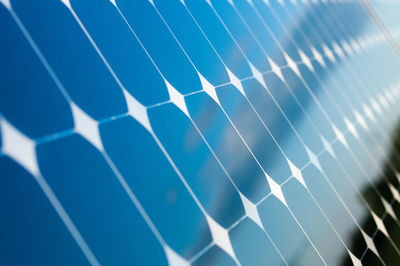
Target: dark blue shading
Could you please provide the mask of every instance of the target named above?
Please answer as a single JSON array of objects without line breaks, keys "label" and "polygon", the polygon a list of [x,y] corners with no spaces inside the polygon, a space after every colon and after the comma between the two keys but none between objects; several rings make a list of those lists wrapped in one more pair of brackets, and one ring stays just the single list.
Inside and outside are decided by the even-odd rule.
[{"label": "dark blue shading", "polygon": [[149,109],[149,115],[152,127],[155,133],[193,191],[208,213],[212,217],[226,229],[244,215],[244,210],[238,193],[222,168],[190,120],[172,103],[168,103],[160,106]]},{"label": "dark blue shading", "polygon": [[270,190],[265,174],[255,160],[253,156],[235,129],[218,104],[210,97],[206,93],[203,92],[194,94],[185,98],[189,112],[199,130],[207,141],[238,188],[246,197],[254,203],[256,203],[266,196]]},{"label": "dark blue shading", "polygon": [[287,160],[267,130],[264,126],[251,106],[244,96],[232,85],[227,85],[216,89],[220,102],[225,111],[259,162],[267,174],[277,182],[280,183],[286,180],[291,174]]},{"label": "dark blue shading", "polygon": [[242,266],[251,265],[253,266],[258,265],[286,265],[285,261],[284,261],[268,238],[265,232],[255,223],[250,219],[250,218],[246,218],[239,222],[235,227],[231,229],[229,233],[232,244],[235,254]]},{"label": "dark blue shading", "polygon": [[122,91],[108,69],[71,13],[68,9],[61,1],[45,0],[31,1],[17,0],[13,0],[12,3],[13,8],[54,72],[74,102],[95,119],[101,119],[127,112],[126,105]]},{"label": "dark blue shading", "polygon": [[2,214],[0,221],[0,265],[41,265],[45,266],[60,265],[89,265],[89,263],[70,233],[61,220],[34,178],[24,169],[8,157],[2,156],[0,159],[0,170],[1,174],[0,183],[0,210]]},{"label": "dark blue shading", "polygon": [[67,102],[53,80],[21,31],[5,7],[0,4],[0,34],[7,37],[0,42],[0,83],[2,87],[0,91],[0,111],[5,117],[11,123],[22,132],[31,138],[37,138],[46,135],[73,128],[73,122],[70,108]]},{"label": "dark blue shading", "polygon": [[209,40],[227,67],[240,79],[248,77],[252,75],[249,65],[243,53],[239,48],[216,14],[214,12],[211,6],[205,0],[185,0],[186,6]]},{"label": "dark blue shading", "polygon": [[79,135],[74,135],[37,146],[38,161],[43,175],[74,223],[100,263],[104,265],[127,265],[138,264],[163,265],[167,264],[163,249],[131,200],[101,154],[91,145]]},{"label": "dark blue shading", "polygon": [[274,242],[289,265],[323,265],[324,263],[316,251],[307,237],[296,222],[296,221],[290,213],[286,206],[275,197],[271,195],[258,206],[259,216],[266,231]]},{"label": "dark blue shading", "polygon": [[254,34],[259,43],[270,58],[279,66],[283,66],[287,64],[286,60],[284,56],[283,52],[274,38],[271,32],[268,28],[268,25],[265,25],[259,15],[255,11],[250,3],[246,0],[233,0],[234,5],[237,7],[237,10],[241,15],[243,19],[250,29]]},{"label": "dark blue shading", "polygon": [[264,79],[267,85],[269,91],[278,103],[288,119],[296,130],[298,135],[307,147],[316,154],[320,152],[324,149],[321,139],[313,124],[312,124],[303,107],[292,92],[292,89],[287,86],[277,75],[272,73],[264,75]]},{"label": "dark blue shading", "polygon": [[221,19],[241,49],[248,59],[259,71],[264,72],[271,70],[267,57],[264,53],[261,47],[257,42],[238,14],[232,6],[228,1],[213,0],[211,2],[215,12]]},{"label": "dark blue shading", "polygon": [[117,5],[123,15],[146,49],[165,78],[180,92],[184,94],[200,90],[202,87],[197,72],[165,24],[150,1],[144,0],[133,1],[129,0],[116,0]]},{"label": "dark blue shading", "polygon": [[236,266],[237,264],[232,258],[219,247],[215,245],[214,245],[199,257],[192,265],[193,266],[202,266],[206,265],[219,266]]},{"label": "dark blue shading", "polygon": [[[285,154],[292,162],[300,167],[300,168],[308,162],[308,156],[304,147],[299,138],[295,133],[293,128],[290,125],[288,121],[283,115],[279,107],[274,101],[267,89],[256,80],[254,79],[250,79],[243,81],[243,87],[247,96],[262,120],[268,128],[275,139],[282,149]],[[275,83],[270,85],[275,86]],[[300,116],[296,119],[302,118]],[[283,88],[277,88],[281,90]],[[285,94],[285,91],[281,92]]]},{"label": "dark blue shading", "polygon": [[106,0],[95,0],[83,1],[71,0],[72,7],[99,48],[123,85],[138,101],[145,105],[149,105],[168,100],[169,98],[165,82],[138,41],[126,22],[112,3]]},{"label": "dark blue shading", "polygon": [[148,131],[132,118],[124,117],[101,125],[100,130],[103,143],[106,151],[153,222],[169,246],[186,258],[190,258],[202,249],[212,241],[205,217],[200,210],[176,173]]},{"label": "dark blue shading", "polygon": [[154,3],[156,7],[178,40],[198,71],[214,86],[223,84],[229,82],[229,78],[224,65],[204,35],[199,27],[182,2],[178,0],[167,1],[159,0],[155,0]]},{"label": "dark blue shading", "polygon": [[349,256],[347,251],[344,245],[336,234],[334,230],[323,215],[323,214],[306,190],[296,179],[290,179],[282,188],[282,192],[284,193],[286,201],[290,209],[312,241],[317,249],[328,265],[339,265],[345,258]]}]

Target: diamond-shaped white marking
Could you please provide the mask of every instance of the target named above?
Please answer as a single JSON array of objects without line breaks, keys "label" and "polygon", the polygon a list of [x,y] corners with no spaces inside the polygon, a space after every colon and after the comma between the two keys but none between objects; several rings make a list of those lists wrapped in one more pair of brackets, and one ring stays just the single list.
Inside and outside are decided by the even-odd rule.
[{"label": "diamond-shaped white marking", "polygon": [[133,97],[125,90],[123,90],[127,104],[128,108],[128,111],[129,115],[136,119],[136,120],[144,126],[147,130],[151,132],[152,130],[147,111],[147,108],[144,106]]},{"label": "diamond-shaped white marking", "polygon": [[366,131],[368,128],[367,124],[366,122],[359,112],[355,110],[354,109],[354,113],[357,121]]},{"label": "diamond-shaped white marking", "polygon": [[348,144],[343,133],[337,128],[334,125],[333,127],[334,131],[337,138],[344,146],[348,148]]},{"label": "diamond-shaped white marking", "polygon": [[2,141],[2,152],[10,157],[18,163],[34,176],[38,176],[40,173],[37,161],[36,153],[35,149],[36,145],[34,141],[30,139],[15,128],[9,123],[4,119],[0,119],[0,126]]},{"label": "diamond-shaped white marking", "polygon": [[388,213],[396,220],[397,220],[397,218],[392,207],[385,199],[381,197],[381,201],[382,201],[386,211]]},{"label": "diamond-shaped white marking", "polygon": [[232,258],[236,258],[230,239],[228,231],[217,223],[214,219],[207,215],[206,216],[206,217],[211,233],[214,243],[217,245],[229,254]]},{"label": "diamond-shaped white marking", "polygon": [[324,44],[322,44],[322,48],[325,54],[332,63],[336,63],[336,58],[334,56],[333,52]]},{"label": "diamond-shaped white marking", "polygon": [[267,86],[263,77],[262,73],[254,66],[250,63],[249,63],[253,76],[256,80],[266,88],[267,88]]},{"label": "diamond-shaped white marking", "polygon": [[72,10],[71,3],[70,5],[70,0],[61,0],[61,1],[68,9]]},{"label": "diamond-shaped white marking", "polygon": [[231,84],[235,86],[244,96],[245,94],[245,93],[242,85],[240,80],[227,68],[226,69],[228,73],[228,75],[230,79]]},{"label": "diamond-shaped white marking", "polygon": [[311,50],[315,59],[318,61],[321,66],[325,68],[326,66],[326,64],[322,56],[315,48],[316,47],[311,46]]},{"label": "diamond-shaped white marking", "polygon": [[243,195],[240,193],[241,198],[243,203],[244,208],[247,216],[255,222],[259,227],[263,229],[263,227],[258,211],[257,206],[248,199]]},{"label": "diamond-shaped white marking", "polygon": [[354,55],[354,53],[349,44],[343,39],[342,38],[341,43],[343,48],[346,52],[346,53],[350,55]]},{"label": "diamond-shaped white marking", "polygon": [[385,96],[388,102],[390,102],[392,105],[394,102],[394,97],[390,90],[391,89],[387,89],[385,92]]},{"label": "diamond-shaped white marking", "polygon": [[376,101],[375,99],[371,99],[371,103],[373,108],[378,114],[382,114],[383,112],[380,106]]},{"label": "diamond-shaped white marking", "polygon": [[357,131],[355,127],[347,118],[346,116],[344,119],[344,120],[347,127],[349,131],[354,137],[359,138],[358,132]]},{"label": "diamond-shaped white marking", "polygon": [[267,179],[271,189],[272,194],[278,198],[284,205],[288,206],[286,202],[285,198],[281,189],[280,185],[277,184],[273,179],[268,176],[267,175]]},{"label": "diamond-shaped white marking", "polygon": [[303,178],[301,170],[294,165],[290,160],[287,160],[293,176],[305,187],[307,188],[306,184]]},{"label": "diamond-shaped white marking", "polygon": [[389,189],[390,187],[391,192],[396,200],[396,201],[400,203],[400,194],[397,189],[392,186],[394,185],[389,184]]},{"label": "diamond-shaped white marking", "polygon": [[211,84],[199,73],[200,80],[204,91],[216,102],[220,105],[220,103],[214,86]]},{"label": "diamond-shaped white marking", "polygon": [[350,38],[350,44],[354,51],[358,52],[356,53],[360,52],[360,48],[356,41],[354,41],[356,40],[352,38],[351,40]]},{"label": "diamond-shaped white marking", "polygon": [[88,115],[74,103],[71,103],[71,108],[73,116],[74,122],[75,128],[74,126],[75,132],[76,132],[82,136],[98,149],[100,151],[104,150],[99,132],[98,125],[98,121],[95,120]]},{"label": "diamond-shaped white marking", "polygon": [[370,108],[364,104],[363,103],[363,108],[366,115],[370,120],[374,122],[375,121],[375,117]]},{"label": "diamond-shaped white marking", "polygon": [[166,80],[165,81],[168,91],[172,103],[173,103],[183,112],[189,117],[190,116],[185,102],[184,96],[180,93]]},{"label": "diamond-shaped white marking", "polygon": [[323,170],[319,162],[319,160],[317,156],[310,150],[305,146],[306,151],[309,157],[312,164],[320,170],[320,172],[323,172]]},{"label": "diamond-shaped white marking", "polygon": [[332,45],[335,52],[341,59],[345,59],[346,56],[345,55],[343,51],[340,47],[336,42],[333,42]]},{"label": "diamond-shaped white marking", "polygon": [[389,105],[385,97],[384,97],[381,93],[378,97],[380,104],[386,109],[390,108],[389,107]]},{"label": "diamond-shaped white marking", "polygon": [[379,254],[371,237],[366,234],[363,230],[361,230],[363,237],[367,245],[367,247],[379,257]]},{"label": "diamond-shaped white marking", "polygon": [[168,246],[166,245],[165,244],[164,248],[169,265],[184,266],[188,266],[191,264],[187,261]]},{"label": "diamond-shaped white marking", "polygon": [[7,9],[11,10],[12,8],[10,1],[11,0],[0,0],[0,1]]},{"label": "diamond-shaped white marking", "polygon": [[362,264],[360,260],[351,252],[348,250],[348,252],[352,261],[353,265],[356,266],[362,266]]},{"label": "diamond-shaped white marking", "polygon": [[287,63],[288,61],[288,65],[296,74],[296,75],[300,77],[301,75],[298,68],[297,64],[285,53],[284,54],[284,55],[286,59]]},{"label": "diamond-shaped white marking", "polygon": [[378,229],[389,238],[390,238],[388,233],[385,227],[383,222],[375,213],[371,212],[372,215],[376,224]]},{"label": "diamond-shaped white marking", "polygon": [[310,71],[314,72],[314,69],[312,65],[311,61],[308,56],[304,54],[302,50],[299,49],[298,52],[300,56],[303,63],[307,66]]},{"label": "diamond-shaped white marking", "polygon": [[324,147],[326,151],[330,154],[335,158],[336,158],[335,154],[333,150],[332,146],[324,137],[320,136]]},{"label": "diamond-shaped white marking", "polygon": [[271,59],[269,57],[268,60],[271,66],[272,71],[283,81],[285,81],[279,66]]},{"label": "diamond-shaped white marking", "polygon": [[368,48],[368,45],[365,39],[361,37],[358,39],[358,45],[365,50]]}]

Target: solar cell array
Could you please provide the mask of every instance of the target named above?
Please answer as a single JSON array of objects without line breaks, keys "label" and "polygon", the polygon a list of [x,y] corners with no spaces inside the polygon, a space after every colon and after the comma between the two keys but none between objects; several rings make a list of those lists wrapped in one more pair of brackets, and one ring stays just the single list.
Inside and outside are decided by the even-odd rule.
[{"label": "solar cell array", "polygon": [[400,265],[400,129],[398,122],[400,111],[400,25],[394,12],[387,12],[400,4],[392,1],[324,0],[84,0],[0,0],[0,254],[0,265],[349,265]]}]

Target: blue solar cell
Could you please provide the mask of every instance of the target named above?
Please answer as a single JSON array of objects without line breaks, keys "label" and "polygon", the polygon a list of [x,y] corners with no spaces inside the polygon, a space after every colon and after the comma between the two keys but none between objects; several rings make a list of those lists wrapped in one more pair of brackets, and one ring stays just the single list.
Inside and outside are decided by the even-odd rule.
[{"label": "blue solar cell", "polygon": [[186,0],[185,3],[190,13],[199,25],[201,29],[211,43],[213,47],[218,53],[225,65],[240,79],[248,77],[252,75],[249,65],[243,53],[237,45],[235,40],[234,40],[226,29],[223,23],[214,12],[210,4],[202,0]]},{"label": "blue solar cell", "polygon": [[167,243],[177,252],[188,258],[192,257],[211,242],[211,236],[204,216],[172,167],[150,134],[133,118],[125,117],[101,125],[100,130],[105,149],[135,195]]},{"label": "blue solar cell", "polygon": [[[243,265],[257,265],[262,262],[271,265],[284,265],[286,264],[273,245],[269,239],[264,231],[255,223],[250,219],[250,218],[246,218],[238,223],[230,232],[230,236],[232,243],[233,248],[239,261]],[[251,241],[247,241],[250,237]]]},{"label": "blue solar cell", "polygon": [[122,14],[158,67],[165,78],[180,92],[184,94],[199,90],[201,89],[201,85],[200,80],[195,69],[186,56],[184,52],[176,41],[166,25],[157,12],[154,6],[149,1],[143,0],[133,2],[129,0],[117,0],[116,3]]},{"label": "blue solar cell", "polygon": [[299,103],[294,96],[291,91],[287,86],[277,75],[271,73],[264,75],[264,80],[266,84],[271,95],[279,105],[286,117],[291,123],[293,127],[303,142],[309,149],[315,153],[319,153],[323,148],[320,138],[313,125],[307,116]]},{"label": "blue solar cell", "polygon": [[347,247],[351,248],[351,252],[357,257],[361,257],[366,247],[367,247],[365,241],[360,241],[356,247],[351,246],[353,240],[352,235],[348,232],[353,232],[356,225],[350,213],[345,209],[345,205],[341,202],[339,196],[333,186],[314,165],[308,165],[302,172],[305,183],[307,187],[324,213],[331,223],[334,228]]},{"label": "blue solar cell", "polygon": [[279,20],[278,20],[273,11],[263,0],[254,0],[253,2],[254,10],[257,10],[257,13],[273,35],[276,39],[276,40],[284,51],[290,56],[292,60],[296,61],[302,61],[299,54],[298,49],[292,39],[287,32]]},{"label": "blue solar cell", "polygon": [[[334,229],[319,208],[319,206],[314,202],[312,197],[309,195],[307,190],[299,182],[294,179],[290,179],[282,188],[285,198],[290,209],[297,218],[299,222],[312,241],[324,260],[328,264],[337,265],[342,263],[348,255],[346,248]],[[314,225],[318,223],[318,230]]]},{"label": "blue solar cell", "polygon": [[72,7],[100,50],[122,84],[135,98],[145,105],[149,105],[168,100],[169,98],[165,83],[162,77],[154,65],[144,49],[136,38],[129,26],[111,2],[105,0],[97,1],[79,1],[71,0]]},{"label": "blue solar cell", "polygon": [[263,85],[254,79],[250,79],[243,82],[243,87],[248,98],[259,116],[281,148],[286,156],[294,163],[300,167],[304,165],[308,162],[307,158],[307,154],[303,144],[299,138],[295,133],[279,108],[280,108]]},{"label": "blue solar cell", "polygon": [[74,223],[80,230],[82,236],[91,248],[99,263],[106,264],[130,265],[136,263],[149,263],[155,265],[167,265],[163,251],[160,245],[138,210],[123,189],[114,173],[101,154],[85,140],[77,134],[68,137],[38,146],[37,151],[39,163],[43,175]]},{"label": "blue solar cell", "polygon": [[0,180],[0,210],[4,215],[0,221],[0,231],[2,236],[0,239],[0,253],[1,263],[5,265],[25,265],[29,264],[34,265],[90,265],[88,261],[54,209],[44,193],[40,188],[38,182],[25,170],[15,162],[3,155],[0,159],[0,170],[2,173]]},{"label": "blue solar cell", "polygon": [[32,138],[36,138],[46,135],[73,128],[73,122],[70,108],[65,98],[48,72],[24,36],[22,32],[12,17],[4,7],[0,6],[0,22],[3,26],[0,30],[0,34],[7,37],[0,44],[0,80],[3,87],[0,91],[0,109],[3,115],[20,130],[26,135]]},{"label": "blue solar cell", "polygon": [[61,1],[55,1],[43,0],[34,2],[15,0],[12,1],[13,8],[26,29],[61,83],[74,102],[95,119],[100,119],[127,112],[126,104],[121,90],[117,83],[67,7]]},{"label": "blue solar cell", "polygon": [[248,1],[244,0],[233,0],[233,5],[237,7],[237,12],[240,13],[243,20],[248,26],[260,45],[261,45],[264,51],[277,65],[282,66],[286,65],[287,63],[283,53],[284,52],[272,35],[268,27],[264,24],[262,20],[255,11],[252,6]]},{"label": "blue solar cell", "polygon": [[171,104],[165,104],[148,110],[151,123],[155,133],[158,137],[168,153],[204,208],[216,221],[226,228],[230,226],[244,214],[244,210],[238,193],[229,179],[226,173],[214,156],[214,155],[190,120],[175,106]]},{"label": "blue solar cell", "polygon": [[258,207],[262,223],[265,229],[280,251],[288,264],[311,265],[319,265],[324,264],[324,262],[317,252],[312,244],[299,226],[295,219],[285,205],[275,197],[270,197],[263,201]]},{"label": "blue solar cell", "polygon": [[330,1],[252,0],[159,0],[41,1],[0,0],[0,23],[4,39],[0,44],[0,191],[0,208],[3,215],[0,220],[0,265],[11,265],[292,265],[400,265],[400,218],[399,85],[400,53],[399,32],[393,12],[383,13],[382,8],[397,5],[375,0]]},{"label": "blue solar cell", "polygon": [[271,69],[266,55],[256,40],[233,7],[228,1],[211,1],[214,11],[219,17],[227,28],[227,29],[233,37],[249,61],[261,72],[265,72]]},{"label": "blue solar cell", "polygon": [[262,169],[257,163],[251,152],[241,138],[229,119],[214,100],[203,92],[191,95],[185,98],[189,112],[195,124],[219,159],[229,175],[241,193],[254,203],[256,203],[266,196],[270,191],[270,189],[265,174]]},{"label": "blue solar cell", "polygon": [[[285,5],[280,4],[278,0],[269,0],[267,7],[276,17],[283,25],[283,30],[287,30],[289,36],[302,52],[309,57],[312,57],[313,55],[311,50],[309,41],[302,30],[303,29],[302,24],[302,16],[304,16],[305,10],[300,8],[295,8],[289,11],[286,7],[289,4],[285,2]],[[259,7],[261,10],[261,1],[257,0],[255,3],[259,2]]]},{"label": "blue solar cell", "polygon": [[252,107],[243,95],[232,85],[229,85],[217,88],[217,93],[222,107],[230,118],[260,164],[268,175],[273,178],[276,182],[280,183],[287,179],[291,175],[290,170],[285,156],[274,141],[273,137],[269,133],[267,129],[252,108]]},{"label": "blue solar cell", "polygon": [[204,35],[201,30],[185,7],[183,3],[177,0],[171,1],[162,1],[155,0],[154,5],[160,13],[189,57],[198,71],[214,86],[223,84],[229,82],[229,78],[224,65]]},{"label": "blue solar cell", "polygon": [[194,266],[211,265],[211,264],[217,266],[228,266],[237,265],[237,263],[233,260],[231,256],[230,256],[217,246],[214,245],[198,258],[192,265]]}]

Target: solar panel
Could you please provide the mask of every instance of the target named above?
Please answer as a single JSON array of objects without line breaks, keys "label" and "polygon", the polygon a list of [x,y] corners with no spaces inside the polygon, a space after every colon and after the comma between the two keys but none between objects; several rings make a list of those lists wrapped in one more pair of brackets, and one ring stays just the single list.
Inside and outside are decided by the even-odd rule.
[{"label": "solar panel", "polygon": [[355,265],[400,265],[400,104],[400,26],[397,16],[398,2],[388,0],[86,0],[0,0],[0,140],[0,265]]}]

